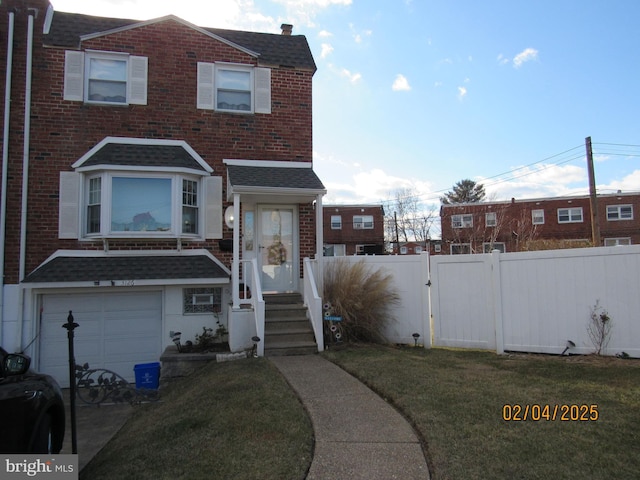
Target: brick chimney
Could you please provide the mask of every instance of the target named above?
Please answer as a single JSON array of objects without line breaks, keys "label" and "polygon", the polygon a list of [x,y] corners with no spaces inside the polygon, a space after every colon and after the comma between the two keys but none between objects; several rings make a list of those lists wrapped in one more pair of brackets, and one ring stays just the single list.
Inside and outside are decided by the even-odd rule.
[{"label": "brick chimney", "polygon": [[284,35],[292,35],[293,25],[289,24],[284,24],[284,22],[281,26],[281,30],[282,30],[281,34]]}]

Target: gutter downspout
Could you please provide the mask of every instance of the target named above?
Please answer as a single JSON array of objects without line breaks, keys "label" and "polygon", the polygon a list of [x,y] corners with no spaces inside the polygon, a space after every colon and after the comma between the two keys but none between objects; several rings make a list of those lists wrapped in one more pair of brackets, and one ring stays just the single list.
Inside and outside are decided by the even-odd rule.
[{"label": "gutter downspout", "polygon": [[0,209],[0,344],[3,344],[4,300],[4,275],[5,257],[6,225],[7,197],[8,159],[9,151],[10,118],[11,102],[11,85],[13,54],[14,20],[15,13],[9,11],[7,45],[7,60],[6,69],[4,123],[3,134],[2,171]]},{"label": "gutter downspout", "polygon": [[22,193],[21,216],[19,272],[19,294],[17,332],[17,344],[22,345],[24,305],[24,289],[21,284],[25,276],[26,262],[26,245],[27,223],[28,193],[29,169],[30,139],[30,124],[32,67],[33,47],[34,15],[38,12],[30,8],[28,18],[27,48],[26,57],[25,111],[24,126],[23,162],[22,181]]}]

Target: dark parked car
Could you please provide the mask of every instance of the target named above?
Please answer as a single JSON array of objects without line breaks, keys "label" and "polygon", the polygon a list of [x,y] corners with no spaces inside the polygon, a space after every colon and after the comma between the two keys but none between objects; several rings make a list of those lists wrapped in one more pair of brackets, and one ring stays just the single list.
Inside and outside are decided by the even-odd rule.
[{"label": "dark parked car", "polygon": [[28,356],[20,354],[9,354],[0,347],[0,453],[59,453],[62,447],[65,428],[65,411],[61,389],[52,377],[29,370],[31,360]]}]

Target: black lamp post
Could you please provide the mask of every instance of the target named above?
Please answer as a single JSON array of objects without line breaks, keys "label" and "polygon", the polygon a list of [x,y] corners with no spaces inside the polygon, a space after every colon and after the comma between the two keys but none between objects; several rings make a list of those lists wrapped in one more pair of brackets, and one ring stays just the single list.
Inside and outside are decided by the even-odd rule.
[{"label": "black lamp post", "polygon": [[69,358],[70,399],[70,411],[71,419],[72,441],[72,454],[77,454],[76,418],[75,401],[76,394],[75,385],[75,369],[74,346],[74,329],[80,325],[74,322],[74,318],[70,310],[67,320],[67,323],[62,325],[62,327],[67,329]]}]

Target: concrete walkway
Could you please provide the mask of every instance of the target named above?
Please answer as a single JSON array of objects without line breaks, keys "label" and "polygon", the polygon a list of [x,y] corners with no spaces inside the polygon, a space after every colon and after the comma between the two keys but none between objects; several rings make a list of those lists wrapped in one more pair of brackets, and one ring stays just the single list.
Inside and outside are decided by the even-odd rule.
[{"label": "concrete walkway", "polygon": [[411,426],[397,411],[366,386],[340,368],[318,355],[269,357],[270,361],[279,369],[300,398],[311,418],[315,435],[315,451],[307,480],[403,479],[429,479],[428,467],[418,439]]}]

